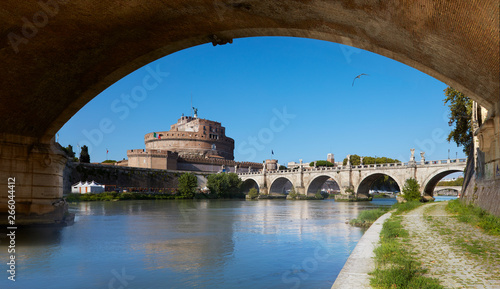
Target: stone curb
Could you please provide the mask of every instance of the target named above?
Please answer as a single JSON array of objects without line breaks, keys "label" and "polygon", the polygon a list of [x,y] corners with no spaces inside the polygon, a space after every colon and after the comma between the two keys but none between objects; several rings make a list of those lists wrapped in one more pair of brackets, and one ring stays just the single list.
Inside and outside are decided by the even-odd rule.
[{"label": "stone curb", "polygon": [[385,221],[390,217],[392,213],[388,212],[376,220],[364,234],[349,257],[348,259],[331,288],[335,289],[339,288],[344,289],[348,289],[371,288],[369,284],[370,282],[368,273],[375,269],[374,256],[374,250],[378,245],[380,232]]}]

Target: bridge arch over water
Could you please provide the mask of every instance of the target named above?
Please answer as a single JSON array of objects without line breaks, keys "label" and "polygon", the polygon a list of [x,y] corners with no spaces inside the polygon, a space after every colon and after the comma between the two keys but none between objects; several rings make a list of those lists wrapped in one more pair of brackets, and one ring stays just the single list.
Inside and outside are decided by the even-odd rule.
[{"label": "bridge arch over water", "polygon": [[284,195],[285,186],[289,183],[292,187],[293,186],[293,182],[289,179],[286,177],[278,177],[272,182],[270,186],[269,193],[271,195]]},{"label": "bridge arch over water", "polygon": [[421,185],[423,190],[423,194],[433,196],[435,190],[438,183],[445,177],[450,174],[464,171],[462,167],[456,166],[450,166],[452,167],[438,169],[431,174]]},{"label": "bridge arch over water", "polygon": [[307,195],[313,195],[320,191],[327,180],[332,179],[340,187],[339,183],[334,176],[334,174],[326,174],[324,175],[320,175],[316,177],[315,177],[307,184],[306,188]]},{"label": "bridge arch over water", "polygon": [[241,190],[244,194],[248,194],[251,189],[253,188],[257,189],[258,192],[260,192],[259,183],[258,185],[257,181],[251,178],[244,180],[241,186]]},{"label": "bridge arch over water", "polygon": [[[66,158],[54,142],[54,135],[75,113],[101,92],[131,72],[164,56],[197,45],[211,42],[215,45],[230,43],[236,38],[260,36],[291,36],[330,41],[364,49],[393,59],[415,68],[458,89],[490,110],[492,119],[479,136],[492,168],[500,161],[500,143],[496,140],[500,130],[498,119],[500,114],[499,85],[499,47],[498,2],[493,0],[473,1],[373,1],[369,0],[315,1],[306,2],[289,0],[271,1],[202,1],[198,0],[146,1],[133,0],[126,3],[93,0],[79,1],[57,1],[57,12],[47,14],[47,23],[41,23],[35,16],[45,12],[36,1],[4,0],[6,11],[0,21],[3,28],[1,35],[4,40],[0,45],[0,60],[6,68],[0,71],[1,97],[0,118],[0,185],[7,186],[8,176],[17,175],[16,200],[19,205],[18,214],[47,214],[49,223],[65,214],[59,201],[62,196],[62,176]],[[0,192],[0,210],[7,211],[7,194],[5,190]],[[24,17],[39,26],[26,35]],[[152,77],[160,76],[156,68],[152,66]],[[345,51],[346,58],[350,57],[350,51]]]},{"label": "bridge arch over water", "polygon": [[373,173],[363,178],[358,186],[356,191],[358,195],[363,195],[367,196],[369,195],[369,191],[375,181],[382,177],[387,176],[389,177],[397,183],[400,192],[403,187],[404,183],[404,180],[401,184],[401,179],[392,174],[387,172],[382,172],[384,173]]}]

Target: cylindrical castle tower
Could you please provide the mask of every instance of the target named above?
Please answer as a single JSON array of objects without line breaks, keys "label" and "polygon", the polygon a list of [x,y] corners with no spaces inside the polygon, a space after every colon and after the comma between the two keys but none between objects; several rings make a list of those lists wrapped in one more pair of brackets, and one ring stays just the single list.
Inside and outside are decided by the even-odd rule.
[{"label": "cylindrical castle tower", "polygon": [[182,157],[218,157],[230,160],[234,160],[234,139],[225,136],[225,128],[221,126],[221,123],[189,116],[182,116],[176,124],[172,125],[170,131],[156,132],[149,133],[145,135],[145,140],[146,150],[162,150],[176,152]]}]

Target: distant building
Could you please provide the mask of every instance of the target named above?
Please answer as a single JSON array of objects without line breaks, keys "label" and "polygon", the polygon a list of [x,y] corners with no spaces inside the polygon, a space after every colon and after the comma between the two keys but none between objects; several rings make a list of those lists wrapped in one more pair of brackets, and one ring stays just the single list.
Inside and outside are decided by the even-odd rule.
[{"label": "distant building", "polygon": [[241,162],[234,162],[234,140],[225,135],[225,128],[218,122],[198,118],[196,113],[194,117],[188,116],[182,116],[176,123],[171,126],[169,131],[152,132],[145,135],[144,139],[146,149],[136,149],[127,151],[128,161],[121,161],[118,165],[133,167],[172,170],[227,172],[245,172],[262,170],[263,163]]}]

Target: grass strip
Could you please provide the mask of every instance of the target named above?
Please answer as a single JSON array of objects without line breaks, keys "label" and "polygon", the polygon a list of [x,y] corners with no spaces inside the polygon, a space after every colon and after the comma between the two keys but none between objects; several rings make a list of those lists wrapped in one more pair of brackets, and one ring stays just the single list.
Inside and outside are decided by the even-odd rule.
[{"label": "grass strip", "polygon": [[[427,271],[421,267],[419,262],[414,259],[410,248],[403,244],[403,239],[408,238],[409,234],[403,227],[401,223],[403,217],[399,216],[393,216],[385,221],[380,236],[380,245],[374,250],[376,267],[375,271],[371,272],[372,277],[369,284],[374,288],[415,288],[430,289],[445,288],[439,284],[439,280],[422,276]],[[406,211],[414,205],[404,205],[401,210]]]},{"label": "grass strip", "polygon": [[452,214],[456,215],[458,220],[481,228],[488,234],[496,236],[500,236],[500,217],[492,215],[486,211],[477,206],[470,204],[468,205],[458,199],[449,201],[445,209]]},{"label": "grass strip", "polygon": [[365,227],[365,228],[369,227],[381,216],[385,214],[388,210],[387,209],[377,208],[379,209],[374,209],[361,211],[357,218],[350,220],[349,223],[354,226],[361,227]]}]

